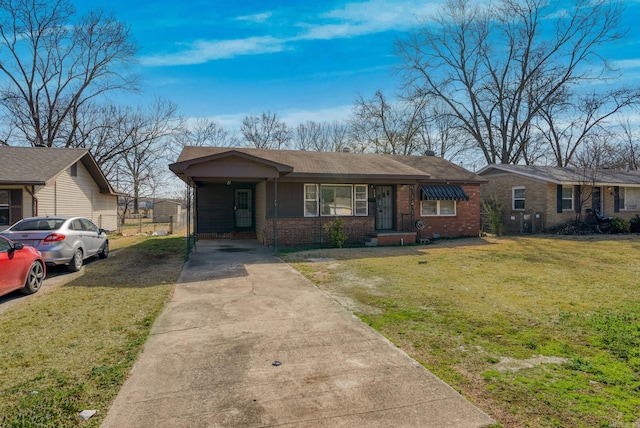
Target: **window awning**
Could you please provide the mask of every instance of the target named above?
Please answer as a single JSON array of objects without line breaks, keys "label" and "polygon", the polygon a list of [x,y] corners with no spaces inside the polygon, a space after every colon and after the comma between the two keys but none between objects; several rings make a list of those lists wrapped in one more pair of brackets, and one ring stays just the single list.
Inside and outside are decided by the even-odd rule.
[{"label": "window awning", "polygon": [[453,200],[468,201],[469,197],[460,186],[454,185],[426,185],[421,187],[421,200]]}]

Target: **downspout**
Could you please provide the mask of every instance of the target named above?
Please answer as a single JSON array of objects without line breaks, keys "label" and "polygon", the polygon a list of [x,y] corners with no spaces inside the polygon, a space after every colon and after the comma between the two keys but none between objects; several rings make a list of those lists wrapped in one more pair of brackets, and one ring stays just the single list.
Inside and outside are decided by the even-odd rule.
[{"label": "downspout", "polygon": [[277,254],[278,248],[278,188],[277,183],[278,185],[277,177],[274,180],[274,223],[273,227],[274,231],[274,236],[273,240],[274,250]]}]

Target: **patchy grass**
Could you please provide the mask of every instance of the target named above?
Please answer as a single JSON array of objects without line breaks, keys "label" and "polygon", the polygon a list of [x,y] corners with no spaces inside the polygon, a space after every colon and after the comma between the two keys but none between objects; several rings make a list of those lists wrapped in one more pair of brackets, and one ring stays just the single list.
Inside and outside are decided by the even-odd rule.
[{"label": "patchy grass", "polygon": [[[74,281],[52,292],[24,302],[0,315],[0,427],[71,426],[98,427],[144,344],[154,321],[169,298],[181,269],[185,253],[184,237],[110,237],[111,255],[107,260],[96,260],[87,264],[85,274]],[[99,411],[90,421],[81,422],[76,415],[84,409],[94,409]]]},{"label": "patchy grass", "polygon": [[578,238],[531,237],[527,238],[479,239],[444,241],[425,247],[410,247],[318,250],[287,254],[283,258],[401,348],[506,426],[630,427],[640,423],[640,244],[639,238],[582,237]]}]

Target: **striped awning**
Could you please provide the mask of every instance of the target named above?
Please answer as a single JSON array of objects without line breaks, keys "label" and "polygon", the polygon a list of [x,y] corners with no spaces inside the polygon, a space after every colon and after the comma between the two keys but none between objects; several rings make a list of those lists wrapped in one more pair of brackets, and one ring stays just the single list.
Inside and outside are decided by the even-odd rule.
[{"label": "striped awning", "polygon": [[468,201],[469,197],[460,186],[454,185],[426,185],[421,187],[421,200],[453,200]]}]

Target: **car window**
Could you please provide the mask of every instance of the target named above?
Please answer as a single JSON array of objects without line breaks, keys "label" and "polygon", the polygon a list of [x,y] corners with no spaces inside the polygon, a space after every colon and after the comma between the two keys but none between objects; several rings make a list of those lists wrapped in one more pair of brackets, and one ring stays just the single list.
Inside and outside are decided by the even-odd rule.
[{"label": "car window", "polygon": [[95,226],[95,224],[90,221],[86,219],[81,219],[83,225],[86,230],[96,232],[97,234],[98,230],[97,226]]},{"label": "car window", "polygon": [[71,222],[70,227],[71,230],[81,231],[84,230],[83,224],[80,219],[76,219]]},{"label": "car window", "polygon": [[9,242],[8,241],[4,239],[0,239],[0,252],[8,252],[11,247]]},{"label": "car window", "polygon": [[13,226],[11,228],[12,231],[36,231],[55,230],[60,228],[64,220],[58,219],[35,218],[33,219],[23,220],[17,223]]}]

